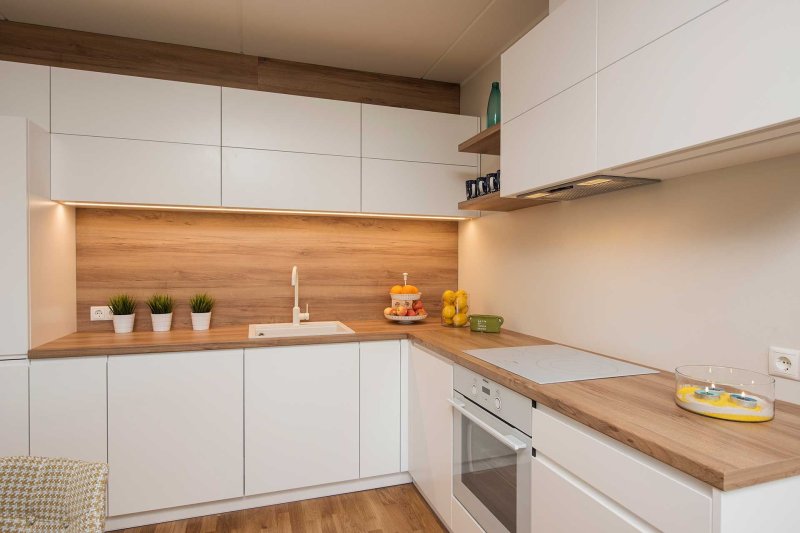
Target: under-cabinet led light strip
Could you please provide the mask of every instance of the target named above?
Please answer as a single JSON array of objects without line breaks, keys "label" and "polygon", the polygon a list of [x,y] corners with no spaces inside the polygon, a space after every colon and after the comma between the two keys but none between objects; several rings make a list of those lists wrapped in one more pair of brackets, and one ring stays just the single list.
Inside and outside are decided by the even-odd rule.
[{"label": "under-cabinet led light strip", "polygon": [[260,214],[291,215],[322,216],[401,219],[455,221],[469,220],[469,217],[422,215],[387,214],[381,213],[362,213],[327,211],[314,211],[271,209],[250,208],[206,207],[161,205],[94,202],[61,201],[59,203],[67,206],[83,208],[139,209],[177,211],[210,212],[237,213]]}]

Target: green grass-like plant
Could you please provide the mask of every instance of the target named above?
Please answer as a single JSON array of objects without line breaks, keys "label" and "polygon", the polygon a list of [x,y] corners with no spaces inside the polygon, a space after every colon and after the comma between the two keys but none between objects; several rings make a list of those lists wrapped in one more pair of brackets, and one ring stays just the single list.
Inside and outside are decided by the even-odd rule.
[{"label": "green grass-like plant", "polygon": [[146,302],[152,314],[167,314],[172,312],[174,307],[174,301],[172,297],[166,294],[153,294]]},{"label": "green grass-like plant", "polygon": [[118,316],[125,315],[130,315],[135,313],[136,301],[132,296],[123,293],[109,297],[108,304],[113,314]]},{"label": "green grass-like plant", "polygon": [[216,300],[207,293],[199,293],[192,296],[189,300],[189,303],[192,313],[207,313],[212,311]]}]

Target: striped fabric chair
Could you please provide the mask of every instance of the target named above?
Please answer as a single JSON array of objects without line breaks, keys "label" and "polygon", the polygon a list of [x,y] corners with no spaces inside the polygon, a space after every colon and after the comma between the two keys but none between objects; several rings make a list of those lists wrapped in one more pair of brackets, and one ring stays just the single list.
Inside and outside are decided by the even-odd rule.
[{"label": "striped fabric chair", "polygon": [[0,532],[52,533],[103,533],[105,522],[107,465],[60,458],[28,457],[0,457]]}]

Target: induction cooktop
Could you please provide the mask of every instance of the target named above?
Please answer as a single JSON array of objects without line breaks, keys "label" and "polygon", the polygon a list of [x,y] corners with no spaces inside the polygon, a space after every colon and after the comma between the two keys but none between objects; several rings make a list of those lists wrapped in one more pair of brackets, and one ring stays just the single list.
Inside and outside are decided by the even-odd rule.
[{"label": "induction cooktop", "polygon": [[466,353],[540,384],[556,383],[638,375],[658,373],[659,371],[560,345],[554,344],[502,348],[467,350]]}]

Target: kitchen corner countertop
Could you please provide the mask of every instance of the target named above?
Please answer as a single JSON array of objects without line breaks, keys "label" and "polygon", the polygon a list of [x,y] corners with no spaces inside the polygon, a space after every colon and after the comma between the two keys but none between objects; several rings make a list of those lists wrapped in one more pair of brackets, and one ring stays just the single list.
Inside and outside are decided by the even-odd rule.
[{"label": "kitchen corner countertop", "polygon": [[141,332],[119,335],[112,333],[75,333],[33,349],[29,353],[31,359],[205,350],[400,339],[407,338],[435,353],[485,376],[612,438],[719,489],[731,490],[800,474],[800,405],[777,401],[775,420],[762,423],[742,423],[708,418],[685,411],[674,404],[674,375],[665,371],[655,374],[541,385],[466,354],[466,350],[552,343],[545,340],[505,330],[498,334],[473,333],[467,328],[443,328],[432,319],[425,323],[404,325],[378,320],[346,322],[356,334],[268,339],[247,339],[247,326],[218,327],[205,332],[180,330],[163,333]]}]

